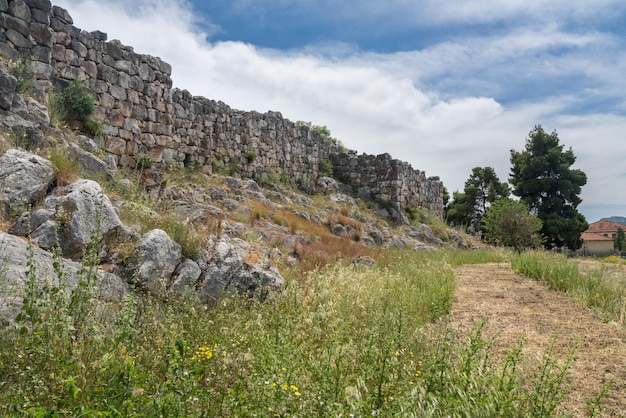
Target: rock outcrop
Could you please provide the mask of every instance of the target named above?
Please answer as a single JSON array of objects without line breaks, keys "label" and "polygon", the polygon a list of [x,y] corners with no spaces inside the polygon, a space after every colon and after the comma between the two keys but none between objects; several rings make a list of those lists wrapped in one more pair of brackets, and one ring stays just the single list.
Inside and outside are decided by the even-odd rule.
[{"label": "rock outcrop", "polygon": [[14,219],[33,206],[38,202],[42,201],[55,179],[54,170],[50,162],[38,156],[21,150],[11,149],[0,157],[0,202],[2,209],[2,218],[7,219]]},{"label": "rock outcrop", "polygon": [[[330,178],[325,180],[328,205],[313,209],[315,201],[295,191],[288,191],[277,185],[264,188],[253,180],[223,177],[221,185],[213,183],[205,187],[193,183],[164,187],[159,196],[145,196],[167,206],[168,216],[176,216],[181,228],[205,228],[212,224],[216,231],[191,259],[183,256],[182,247],[163,230],[155,228],[140,236],[138,229],[124,225],[117,211],[129,210],[144,219],[143,228],[162,215],[140,203],[117,198],[111,201],[96,181],[80,179],[64,187],[54,187],[56,179],[50,162],[24,150],[8,150],[0,159],[0,180],[4,181],[0,195],[0,205],[11,220],[22,210],[21,216],[0,237],[6,242],[4,279],[14,291],[8,292],[0,286],[0,298],[5,307],[0,309],[0,317],[10,321],[19,310],[27,263],[24,258],[29,252],[29,245],[42,280],[53,280],[54,271],[52,251],[59,247],[65,259],[60,263],[74,273],[80,270],[80,261],[86,252],[95,250],[108,272],[98,271],[98,292],[105,298],[123,298],[129,288],[150,293],[164,299],[193,297],[212,307],[222,299],[238,295],[263,300],[269,292],[281,290],[284,280],[276,266],[277,261],[295,265],[302,250],[320,237],[307,238],[296,226],[288,227],[287,216],[307,222],[312,230],[325,230],[349,242],[359,241],[365,245],[388,248],[411,248],[417,251],[436,250],[445,246],[443,238],[459,247],[467,248],[463,238],[453,230],[444,237],[426,225],[392,227],[374,217],[348,208],[357,207],[355,198],[341,193]],[[119,243],[131,244],[133,251],[126,257],[120,255]],[[376,262],[368,257],[354,258],[354,264],[370,266]],[[79,155],[97,157],[81,147]],[[79,279],[71,275],[69,290]],[[254,237],[255,245],[243,238]],[[132,185],[130,180],[125,179],[119,183]],[[89,141],[82,141],[84,148],[89,148]]]},{"label": "rock outcrop", "polygon": [[168,287],[171,285],[172,277],[176,269],[182,260],[181,246],[170,238],[165,231],[159,229],[155,229],[142,236],[137,245],[135,250],[128,263],[129,267],[127,275],[127,279],[133,284],[143,289],[149,290],[156,295],[164,296]]},{"label": "rock outcrop", "polygon": [[[199,299],[208,305],[213,305],[223,297],[238,294],[243,294],[249,297],[255,297],[261,300],[265,298],[268,290],[278,291],[283,284],[284,280],[276,268],[263,264],[263,260],[255,253],[256,257],[251,257],[251,249],[248,243],[240,239],[223,236],[219,238],[213,237],[209,240],[206,251],[198,262],[203,272],[199,278],[198,293]],[[249,261],[259,259],[254,262]]]},{"label": "rock outcrop", "polygon": [[[23,239],[0,231],[0,325],[13,321],[20,310],[27,280],[33,275],[36,279],[38,286],[59,286],[59,274],[62,270],[61,278],[66,289],[69,293],[76,287],[81,278],[83,265],[69,260],[62,260],[60,267],[55,267],[55,260],[52,254],[37,247]],[[105,301],[122,301],[129,290],[128,285],[116,275],[97,270],[95,287],[96,291],[96,296]]]}]

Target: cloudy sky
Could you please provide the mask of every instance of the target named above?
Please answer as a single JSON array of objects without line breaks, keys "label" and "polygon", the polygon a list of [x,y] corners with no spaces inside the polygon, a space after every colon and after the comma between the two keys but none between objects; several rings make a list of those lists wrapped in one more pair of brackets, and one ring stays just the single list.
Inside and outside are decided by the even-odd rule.
[{"label": "cloudy sky", "polygon": [[580,210],[590,222],[612,215],[626,216],[626,25],[626,1],[614,0],[316,0],[53,0],[53,4],[67,9],[80,29],[101,31],[142,53],[158,56],[173,65],[173,85],[243,110],[278,111],[291,120],[303,120],[326,126],[349,148],[370,154],[389,153],[431,176],[439,176],[450,192],[461,191],[473,167],[493,166],[502,181],[508,181],[511,149],[522,151],[529,132],[538,123],[548,132],[555,130],[566,149],[571,147],[577,157],[576,167],[586,172],[589,181],[583,190]]}]

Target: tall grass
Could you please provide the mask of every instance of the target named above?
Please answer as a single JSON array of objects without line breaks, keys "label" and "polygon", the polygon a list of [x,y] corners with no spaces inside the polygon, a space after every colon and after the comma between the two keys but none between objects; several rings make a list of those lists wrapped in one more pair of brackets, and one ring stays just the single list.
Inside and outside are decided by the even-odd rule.
[{"label": "tall grass", "polygon": [[52,165],[54,170],[57,186],[62,187],[71,184],[79,178],[81,174],[81,166],[78,160],[71,157],[69,152],[67,149],[55,148],[51,150],[48,158]]},{"label": "tall grass", "polygon": [[[396,252],[374,269],[335,263],[306,273],[296,269],[286,274],[286,287],[261,304],[235,298],[225,300],[209,311],[189,299],[168,304],[145,297],[129,296],[123,304],[82,304],[94,308],[89,311],[71,309],[77,298],[91,295],[83,290],[77,297],[39,299],[38,310],[53,304],[56,315],[39,316],[28,327],[3,330],[0,335],[0,416],[354,416],[549,416],[563,393],[568,364],[558,367],[547,352],[541,376],[523,368],[520,347],[513,347],[504,365],[493,362],[480,326],[465,340],[442,328],[439,318],[448,314],[454,293],[453,257],[443,253]],[[76,315],[80,315],[81,334],[74,333]]]},{"label": "tall grass", "polygon": [[512,268],[519,273],[545,283],[552,289],[566,293],[583,305],[593,310],[606,321],[615,321],[626,327],[626,290],[624,282],[611,277],[606,266],[601,264],[596,268],[584,272],[580,271],[578,262],[561,255],[542,252],[527,252],[516,256],[512,262]]}]

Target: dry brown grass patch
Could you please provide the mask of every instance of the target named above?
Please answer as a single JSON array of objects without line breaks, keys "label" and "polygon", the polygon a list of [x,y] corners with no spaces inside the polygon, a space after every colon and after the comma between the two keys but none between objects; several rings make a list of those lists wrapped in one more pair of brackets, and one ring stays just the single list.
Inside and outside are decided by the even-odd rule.
[{"label": "dry brown grass patch", "polygon": [[256,252],[249,252],[244,258],[244,263],[249,266],[253,266],[261,262],[262,261],[262,257]]},{"label": "dry brown grass patch", "polygon": [[308,244],[298,243],[295,248],[295,252],[299,259],[303,271],[310,271],[316,268],[322,267],[334,262],[341,260],[351,260],[359,256],[365,256],[376,257],[376,252],[370,248],[344,237],[340,237],[328,235]]}]

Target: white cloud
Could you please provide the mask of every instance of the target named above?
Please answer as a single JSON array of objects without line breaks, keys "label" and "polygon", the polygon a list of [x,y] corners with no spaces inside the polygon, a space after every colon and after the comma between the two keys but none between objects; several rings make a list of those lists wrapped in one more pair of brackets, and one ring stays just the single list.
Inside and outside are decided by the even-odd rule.
[{"label": "white cloud", "polygon": [[[461,190],[473,167],[493,166],[502,181],[508,180],[510,149],[522,150],[528,133],[538,123],[549,131],[557,129],[562,142],[578,156],[577,166],[587,173],[589,181],[582,194],[589,204],[626,203],[626,174],[622,168],[626,147],[622,138],[626,128],[625,115],[568,115],[567,109],[580,105],[585,96],[609,96],[624,90],[623,74],[626,60],[619,49],[604,53],[603,49],[613,47],[616,41],[607,35],[591,32],[572,34],[554,24],[533,28],[517,28],[500,35],[451,40],[416,51],[391,54],[374,54],[343,47],[321,51],[310,48],[286,52],[258,48],[238,42],[211,43],[199,28],[197,19],[184,1],[139,1],[140,12],[123,1],[59,0],[57,4],[68,9],[78,27],[89,30],[103,30],[139,52],[159,56],[173,65],[174,84],[193,93],[222,101],[235,108],[261,111],[274,110],[293,120],[309,120],[329,127],[334,135],[352,149],[373,154],[387,152],[431,176],[439,175],[450,191]],[[523,89],[525,78],[550,79],[581,74],[594,80],[599,87],[611,86],[606,92],[578,91],[574,85],[570,94],[550,94],[549,90],[506,104],[494,99],[496,92],[505,91],[513,85]],[[521,1],[501,3],[485,2],[490,7],[463,6],[458,10],[441,9],[438,2],[426,3],[425,13],[445,19],[467,18],[490,19],[515,14],[523,7]],[[565,2],[532,1],[526,14],[532,14],[542,7],[563,10]],[[396,0],[386,4],[390,8],[399,3],[406,8],[412,2]],[[572,49],[572,53],[552,54],[551,49]],[[572,0],[582,8],[587,8],[586,2]],[[621,184],[612,190],[607,184]]]}]

